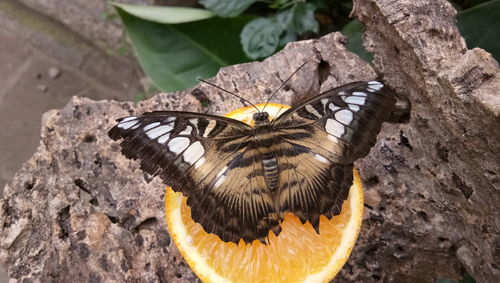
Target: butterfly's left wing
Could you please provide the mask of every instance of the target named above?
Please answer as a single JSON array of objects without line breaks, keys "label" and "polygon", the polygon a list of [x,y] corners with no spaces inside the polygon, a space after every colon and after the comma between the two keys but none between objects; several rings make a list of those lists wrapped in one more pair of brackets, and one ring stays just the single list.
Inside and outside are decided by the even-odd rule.
[{"label": "butterfly's left wing", "polygon": [[374,144],[383,122],[390,113],[395,102],[394,95],[380,82],[376,81],[351,83],[331,90],[303,102],[285,112],[272,122],[275,130],[280,133],[281,141],[277,152],[281,152],[278,157],[278,162],[281,167],[280,182],[282,186],[278,200],[280,211],[291,211],[304,221],[308,221],[318,230],[319,216],[324,215],[330,218],[334,215],[339,213],[343,202],[347,196],[352,182],[352,167],[354,161],[366,155]]},{"label": "butterfly's left wing", "polygon": [[155,111],[136,116],[125,117],[117,120],[118,124],[109,131],[109,135],[113,140],[124,139],[121,143],[122,152],[128,159],[141,159],[141,169],[154,176],[159,176],[169,185],[178,191],[187,192],[200,183],[192,179],[197,175],[210,175],[211,171],[222,168],[225,162],[229,162],[233,154],[242,148],[235,147],[225,152],[220,151],[221,147],[229,141],[238,144],[245,143],[251,133],[252,128],[246,124],[236,120],[218,116],[198,113],[170,111]]},{"label": "butterfly's left wing", "polygon": [[122,152],[127,158],[140,159],[141,169],[152,175],[159,176],[176,191],[180,191],[188,198],[187,203],[190,207],[192,218],[208,232],[216,234],[224,241],[238,242],[242,238],[247,242],[257,239],[264,240],[270,229],[278,234],[280,217],[276,212],[272,198],[267,192],[264,178],[256,167],[259,163],[258,155],[253,144],[253,128],[242,122],[224,117],[198,113],[166,111],[146,113],[138,117],[134,116],[118,119],[118,124],[109,131],[109,135],[113,140],[123,139],[121,143]]}]

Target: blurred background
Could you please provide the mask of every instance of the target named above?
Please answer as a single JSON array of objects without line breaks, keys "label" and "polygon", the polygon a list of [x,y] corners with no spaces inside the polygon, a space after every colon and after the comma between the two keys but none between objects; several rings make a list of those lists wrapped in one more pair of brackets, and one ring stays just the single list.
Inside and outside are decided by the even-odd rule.
[{"label": "blurred background", "polygon": [[[372,56],[364,50],[361,44],[362,25],[348,16],[352,6],[351,0],[270,0],[266,1],[246,0],[237,1],[227,0],[121,0],[116,3],[103,0],[88,1],[83,0],[48,1],[42,0],[0,0],[0,129],[0,197],[4,187],[39,145],[42,116],[46,111],[63,107],[72,96],[85,96],[96,100],[107,99],[134,101],[145,99],[161,91],[173,91],[193,87],[199,78],[213,77],[221,66],[263,59],[278,51],[291,41],[320,37],[333,31],[342,31],[348,38],[347,47],[369,62]],[[500,0],[451,0],[458,12],[458,25],[470,48],[479,46],[491,52],[498,61],[500,52]],[[0,265],[0,283],[9,281],[4,266]],[[146,7],[137,5],[157,5],[162,7]]]}]

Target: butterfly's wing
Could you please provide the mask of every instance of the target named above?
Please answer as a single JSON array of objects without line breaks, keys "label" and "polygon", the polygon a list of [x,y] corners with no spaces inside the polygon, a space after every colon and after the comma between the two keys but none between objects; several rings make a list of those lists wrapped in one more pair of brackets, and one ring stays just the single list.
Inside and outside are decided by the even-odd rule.
[{"label": "butterfly's wing", "polygon": [[274,128],[281,133],[282,138],[279,151],[284,152],[279,155],[278,162],[283,167],[280,176],[281,189],[278,201],[279,211],[290,211],[300,217],[302,221],[309,221],[318,231],[319,216],[324,215],[329,218],[339,213],[343,202],[347,197],[349,189],[352,183],[352,165],[355,160],[368,154],[370,149],[374,144],[382,124],[393,108],[395,101],[393,94],[381,82],[375,81],[353,83],[336,88],[309,99],[288,110],[273,121]]},{"label": "butterfly's wing", "polygon": [[141,169],[155,176],[159,176],[176,191],[180,191],[187,196],[193,219],[200,224],[207,232],[217,234],[222,240],[238,242],[241,237],[246,241],[265,238],[269,230],[279,229],[279,220],[271,198],[267,193],[264,178],[256,172],[255,164],[256,154],[252,149],[253,137],[253,128],[242,122],[224,117],[197,113],[166,111],[144,113],[138,117],[132,116],[118,119],[118,124],[109,131],[109,135],[113,140],[124,139],[121,143],[122,153],[128,158],[141,160]]},{"label": "butterfly's wing", "polygon": [[303,146],[296,143],[283,140],[280,144],[277,150],[278,162],[280,165],[280,188],[276,197],[276,205],[280,213],[291,212],[297,216],[303,223],[307,221],[319,232],[319,219],[322,214],[330,219],[335,215],[339,214],[342,206],[343,201],[347,198],[348,193],[353,181],[353,164],[346,164],[334,163],[323,156],[315,152],[312,148]]},{"label": "butterfly's wing", "polygon": [[337,163],[351,164],[356,160],[367,155],[370,149],[375,143],[383,121],[387,118],[394,106],[395,100],[393,93],[383,83],[375,81],[352,83],[327,91],[305,101],[289,109],[272,122],[275,128],[280,131],[289,133],[289,138],[307,147],[311,147],[316,152]]},{"label": "butterfly's wing", "polygon": [[246,149],[239,151],[223,168],[218,169],[211,184],[201,187],[197,190],[188,193],[188,204],[191,208],[193,219],[202,225],[206,231],[216,234],[223,240],[237,243],[241,239],[248,243],[257,239],[265,243],[270,229],[277,235],[280,231],[281,214],[277,212],[274,201],[267,188],[262,169],[259,154],[253,145],[249,145]]}]

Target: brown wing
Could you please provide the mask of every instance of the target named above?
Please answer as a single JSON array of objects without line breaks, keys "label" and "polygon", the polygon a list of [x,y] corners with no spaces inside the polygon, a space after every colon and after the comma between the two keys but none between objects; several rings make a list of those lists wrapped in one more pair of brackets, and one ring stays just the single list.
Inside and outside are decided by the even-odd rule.
[{"label": "brown wing", "polygon": [[275,234],[279,234],[281,218],[278,214],[273,200],[266,185],[261,168],[258,150],[248,148],[237,153],[235,158],[217,172],[209,185],[189,193],[188,204],[192,209],[192,216],[194,220],[202,225],[206,231],[217,234],[224,241],[238,242],[241,238],[248,243],[258,239],[264,243],[271,229]]},{"label": "brown wing", "polygon": [[345,85],[323,93],[289,109],[272,122],[275,128],[280,131],[289,133],[289,138],[299,144],[310,148],[335,163],[350,164],[356,160],[367,155],[374,144],[382,124],[387,118],[394,106],[395,98],[386,86],[376,80],[368,82],[358,82]]},{"label": "brown wing", "polygon": [[[366,155],[373,144],[382,123],[394,102],[392,97],[378,81],[352,84],[323,93],[283,113],[272,125],[274,132],[265,136],[274,142],[271,148],[262,151],[252,128],[241,122],[226,118],[203,114],[183,112],[151,112],[139,117],[127,117],[118,120],[119,124],[109,131],[110,137],[116,140],[122,138],[122,151],[128,158],[141,159],[141,168],[152,175],[158,175],[175,190],[183,192],[188,198],[194,220],[202,225],[206,231],[217,235],[225,241],[238,242],[241,237],[247,242],[257,239],[264,241],[270,230],[279,234],[282,211],[291,211],[318,229],[319,215],[323,214],[329,217],[338,213],[352,181],[352,163],[358,158]],[[275,156],[279,175],[279,191],[271,192],[265,181],[262,155],[263,151],[270,156]]]},{"label": "brown wing", "polygon": [[247,242],[257,239],[265,240],[269,231],[279,229],[279,220],[271,198],[267,192],[265,183],[257,168],[259,164],[253,144],[253,128],[239,121],[222,117],[196,113],[164,111],[147,113],[139,117],[134,116],[118,119],[118,124],[109,131],[109,136],[115,140],[121,139],[122,152],[128,158],[141,160],[141,169],[152,175],[161,177],[166,184],[187,196],[193,219],[200,224],[207,232],[216,234],[224,241],[238,242],[241,237]]},{"label": "brown wing", "polygon": [[281,154],[278,154],[278,162],[280,165],[280,189],[276,199],[279,212],[291,212],[297,216],[303,223],[309,221],[319,234],[319,219],[321,215],[325,215],[329,219],[340,213],[343,201],[347,198],[349,190],[353,180],[352,172],[353,168],[353,164],[342,164],[332,162],[325,157],[315,152],[310,148],[293,143],[284,141],[280,145]]},{"label": "brown wing", "polygon": [[278,204],[280,212],[290,211],[300,217],[303,222],[307,220],[318,230],[319,216],[324,215],[329,218],[339,213],[343,202],[347,197],[349,189],[352,183],[352,164],[356,160],[367,155],[374,144],[383,122],[388,116],[394,106],[395,100],[392,94],[382,83],[375,81],[353,83],[328,91],[306,101],[286,111],[273,122],[276,131],[281,133],[282,139],[280,146],[281,156],[278,161],[281,167],[280,179],[281,187]]}]

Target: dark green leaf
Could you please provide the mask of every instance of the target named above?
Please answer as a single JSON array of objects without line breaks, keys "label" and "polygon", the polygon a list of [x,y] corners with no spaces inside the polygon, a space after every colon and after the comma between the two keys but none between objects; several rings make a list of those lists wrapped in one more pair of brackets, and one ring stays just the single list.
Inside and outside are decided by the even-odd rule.
[{"label": "dark green leaf", "polygon": [[451,1],[451,4],[454,5],[455,8],[460,8],[465,9],[487,2],[491,0],[454,0],[456,1]]},{"label": "dark green leaf", "polygon": [[291,2],[295,0],[275,0],[271,3],[270,2],[269,7],[275,9],[281,9],[291,5]]},{"label": "dark green leaf", "polygon": [[435,280],[435,283],[476,283],[475,279],[471,276],[470,275],[466,275],[460,282],[456,282],[458,281],[453,279],[447,278],[440,278]]},{"label": "dark green leaf", "polygon": [[291,28],[295,33],[299,34],[303,34],[307,32],[318,32],[319,26],[314,16],[314,5],[303,3],[305,2],[298,2],[289,9],[284,10],[278,13],[276,17],[277,21],[281,26],[283,30]]},{"label": "dark green leaf", "polygon": [[127,4],[123,4],[115,2],[110,2],[115,6],[120,8],[129,14],[133,15],[142,19],[154,22],[169,24],[174,24],[183,23],[207,19],[215,16],[212,12],[202,9],[179,7],[151,6],[135,5]]},{"label": "dark green leaf", "polygon": [[200,0],[199,2],[205,7],[221,17],[234,17],[240,14],[255,2],[258,0],[236,0],[238,1],[232,0]]},{"label": "dark green leaf", "polygon": [[366,52],[362,44],[362,25],[358,20],[353,20],[345,26],[341,31],[349,39],[346,46],[348,50],[356,54],[364,60],[368,62],[371,62],[373,58],[372,54]]},{"label": "dark green leaf", "polygon": [[476,283],[476,280],[470,275],[466,275],[462,280],[460,283]]},{"label": "dark green leaf", "polygon": [[[314,5],[316,9],[327,10],[329,9],[332,4],[332,1],[330,0],[312,0],[307,3],[310,3]],[[337,5],[340,3],[336,3]]]},{"label": "dark green leaf", "polygon": [[292,42],[297,40],[297,36],[291,29],[284,31],[280,36],[280,38],[278,46],[279,48],[283,48],[287,43]]},{"label": "dark green leaf", "polygon": [[494,0],[463,11],[457,16],[459,30],[466,41],[468,48],[480,47],[491,53],[496,60],[500,62],[500,0]]},{"label": "dark green leaf", "polygon": [[241,17],[230,19],[214,18],[193,22],[173,25],[156,23],[144,20],[128,13],[124,9],[116,7],[141,65],[146,73],[161,91],[172,91],[184,89],[194,86],[199,78],[205,78],[215,75],[219,68],[223,66],[244,62],[248,60],[242,50],[239,40],[239,34],[242,28],[250,19]]},{"label": "dark green leaf", "polygon": [[246,25],[241,33],[241,43],[245,52],[250,58],[254,59],[266,57],[272,55],[277,48],[279,43],[282,30],[280,26],[274,19],[262,18],[257,18]]}]

